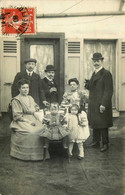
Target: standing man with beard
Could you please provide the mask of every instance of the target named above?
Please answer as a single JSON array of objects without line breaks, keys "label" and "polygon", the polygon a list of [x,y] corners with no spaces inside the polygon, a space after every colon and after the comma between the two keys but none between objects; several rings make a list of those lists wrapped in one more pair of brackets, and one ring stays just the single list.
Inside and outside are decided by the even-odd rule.
[{"label": "standing man with beard", "polygon": [[113,125],[112,118],[112,105],[111,101],[113,93],[113,82],[111,73],[103,67],[103,59],[104,59],[101,53],[94,53],[92,58],[94,67],[95,69],[94,73],[92,75],[91,79],[87,81],[85,87],[89,90],[89,94],[88,113],[88,118],[90,127],[93,129],[93,142],[89,145],[92,147],[96,147],[100,145],[100,151],[103,152],[107,150],[108,148],[109,139],[108,132],[108,128],[112,126]]},{"label": "standing man with beard", "polygon": [[34,72],[34,70],[36,66],[36,61],[37,63],[36,59],[34,59],[30,58],[30,59],[25,60],[25,70],[21,72],[18,72],[13,82],[11,90],[12,98],[18,95],[19,93],[18,87],[17,85],[18,81],[22,79],[23,78],[24,78],[30,81],[29,88],[29,95],[31,95],[34,99],[36,103],[40,106],[40,80],[41,80],[39,75]]},{"label": "standing man with beard", "polygon": [[53,65],[47,65],[45,70],[46,74],[46,77],[41,80],[41,92],[42,104],[42,108],[44,108],[50,105],[50,103],[54,102],[58,102],[58,90],[57,85],[54,78],[55,76],[55,69]]}]

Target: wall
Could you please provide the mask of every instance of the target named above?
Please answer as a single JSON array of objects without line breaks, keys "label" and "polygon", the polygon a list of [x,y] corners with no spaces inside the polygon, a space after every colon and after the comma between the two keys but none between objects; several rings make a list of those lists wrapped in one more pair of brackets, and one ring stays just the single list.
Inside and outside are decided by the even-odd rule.
[{"label": "wall", "polygon": [[[110,15],[106,16],[95,16],[91,17],[61,18],[55,18],[51,19],[47,18],[47,19],[43,18],[37,19],[37,32],[65,32],[66,38],[69,37],[73,37],[77,38],[80,37],[89,38],[93,37],[102,38],[100,37],[106,38],[110,36],[110,37],[115,38],[122,38],[124,37],[125,29],[125,15],[116,16]],[[80,12],[78,13],[85,12],[101,12],[118,11],[120,7],[120,4],[121,0],[85,0],[81,1],[63,0],[56,1],[58,0],[40,0],[42,1],[36,0],[37,1],[29,0],[31,1],[19,0],[18,1],[12,0],[11,1],[5,0],[7,1],[2,0],[0,3],[1,7],[21,6],[25,6],[30,7],[32,4],[32,7],[36,7],[36,11],[37,15],[41,14],[54,13],[73,13]],[[125,11],[125,2],[122,8],[122,11]]]},{"label": "wall", "polygon": [[[37,32],[61,32],[65,33],[65,42],[67,43],[69,39],[73,39],[71,40],[77,39],[81,41],[83,44],[83,39],[114,39],[118,40],[119,39],[121,40],[125,38],[125,15],[105,15],[103,16],[95,16],[77,17],[55,18],[37,18],[36,21],[36,26]],[[83,0],[79,1],[73,0],[75,1],[69,0],[44,0],[38,1],[39,0],[34,1],[32,0],[27,1],[23,0],[10,0],[12,1],[5,0],[1,0],[0,5],[2,7],[14,7],[18,6],[19,7],[23,6],[30,7],[36,7],[36,13],[37,15],[53,13],[53,14],[60,13],[60,14],[65,13],[87,13],[92,12],[90,13],[97,12],[115,12],[120,10],[121,2],[121,0]],[[125,11],[125,3],[123,3],[122,10],[123,11]],[[120,66],[120,60],[116,60],[118,61],[118,66]],[[66,68],[67,66],[67,55],[66,57]],[[82,63],[82,58],[79,59],[81,59],[80,63]],[[119,47],[119,52],[120,50],[120,45]],[[120,86],[117,87],[120,88]],[[1,28],[0,31],[1,33]]]}]

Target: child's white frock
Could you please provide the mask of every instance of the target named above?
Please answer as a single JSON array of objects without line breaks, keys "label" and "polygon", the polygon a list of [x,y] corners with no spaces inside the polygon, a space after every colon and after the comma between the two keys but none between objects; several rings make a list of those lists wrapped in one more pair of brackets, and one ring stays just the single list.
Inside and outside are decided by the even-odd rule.
[{"label": "child's white frock", "polygon": [[46,115],[45,115],[43,119],[44,126],[43,127],[43,132],[40,133],[40,136],[48,138],[50,140],[60,140],[68,135],[69,133],[67,126],[62,124],[63,119],[64,121],[64,116],[59,113],[55,114],[57,115],[52,115],[51,113]]},{"label": "child's white frock", "polygon": [[88,122],[86,113],[83,110],[82,113],[78,114],[78,116],[76,115],[74,115],[70,113],[67,114],[68,128],[70,133],[69,134],[69,142],[76,142],[78,143],[83,142],[89,137],[90,133],[88,125]]}]

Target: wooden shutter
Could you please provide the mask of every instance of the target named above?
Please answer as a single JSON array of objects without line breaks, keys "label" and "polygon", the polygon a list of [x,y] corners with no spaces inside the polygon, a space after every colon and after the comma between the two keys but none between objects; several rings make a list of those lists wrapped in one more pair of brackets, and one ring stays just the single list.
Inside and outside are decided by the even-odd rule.
[{"label": "wooden shutter", "polygon": [[67,39],[66,42],[66,61],[65,65],[66,63],[65,70],[65,86],[68,87],[68,81],[71,77],[72,78],[76,77],[80,82],[80,84],[82,84],[82,80],[81,76],[82,68],[81,64],[82,60],[83,52],[82,53],[83,41],[80,39]]},{"label": "wooden shutter", "polygon": [[121,41],[121,53],[122,57],[125,57],[125,41]]},{"label": "wooden shutter", "polygon": [[70,55],[71,54],[75,54],[73,55],[77,54],[80,54],[80,41],[72,42],[74,41],[68,41],[68,54]]},{"label": "wooden shutter", "polygon": [[0,75],[1,79],[1,90],[0,103],[1,107],[0,109],[2,112],[6,112],[7,111],[7,107],[11,99],[11,89],[12,83],[16,74],[16,73],[20,71],[20,41],[13,37],[1,37],[1,71]]},{"label": "wooden shutter", "polygon": [[119,42],[120,47],[119,48],[120,55],[119,62],[119,70],[118,68],[119,76],[119,110],[121,111],[125,111],[125,39],[121,40]]}]

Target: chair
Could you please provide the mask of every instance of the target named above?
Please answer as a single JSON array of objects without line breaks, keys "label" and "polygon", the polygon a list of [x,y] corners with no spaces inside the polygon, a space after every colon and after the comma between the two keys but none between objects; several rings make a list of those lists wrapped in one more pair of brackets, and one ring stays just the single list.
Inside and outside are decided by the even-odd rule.
[{"label": "chair", "polygon": [[[49,145],[47,148],[46,145],[43,145],[44,151],[44,158],[43,156],[44,162],[46,160],[47,152],[48,149],[50,145],[57,144],[62,144],[63,146],[63,139],[59,140],[49,140]],[[70,157],[69,154],[68,145],[67,148],[62,147],[66,150],[66,152],[68,159],[68,161]]]}]

